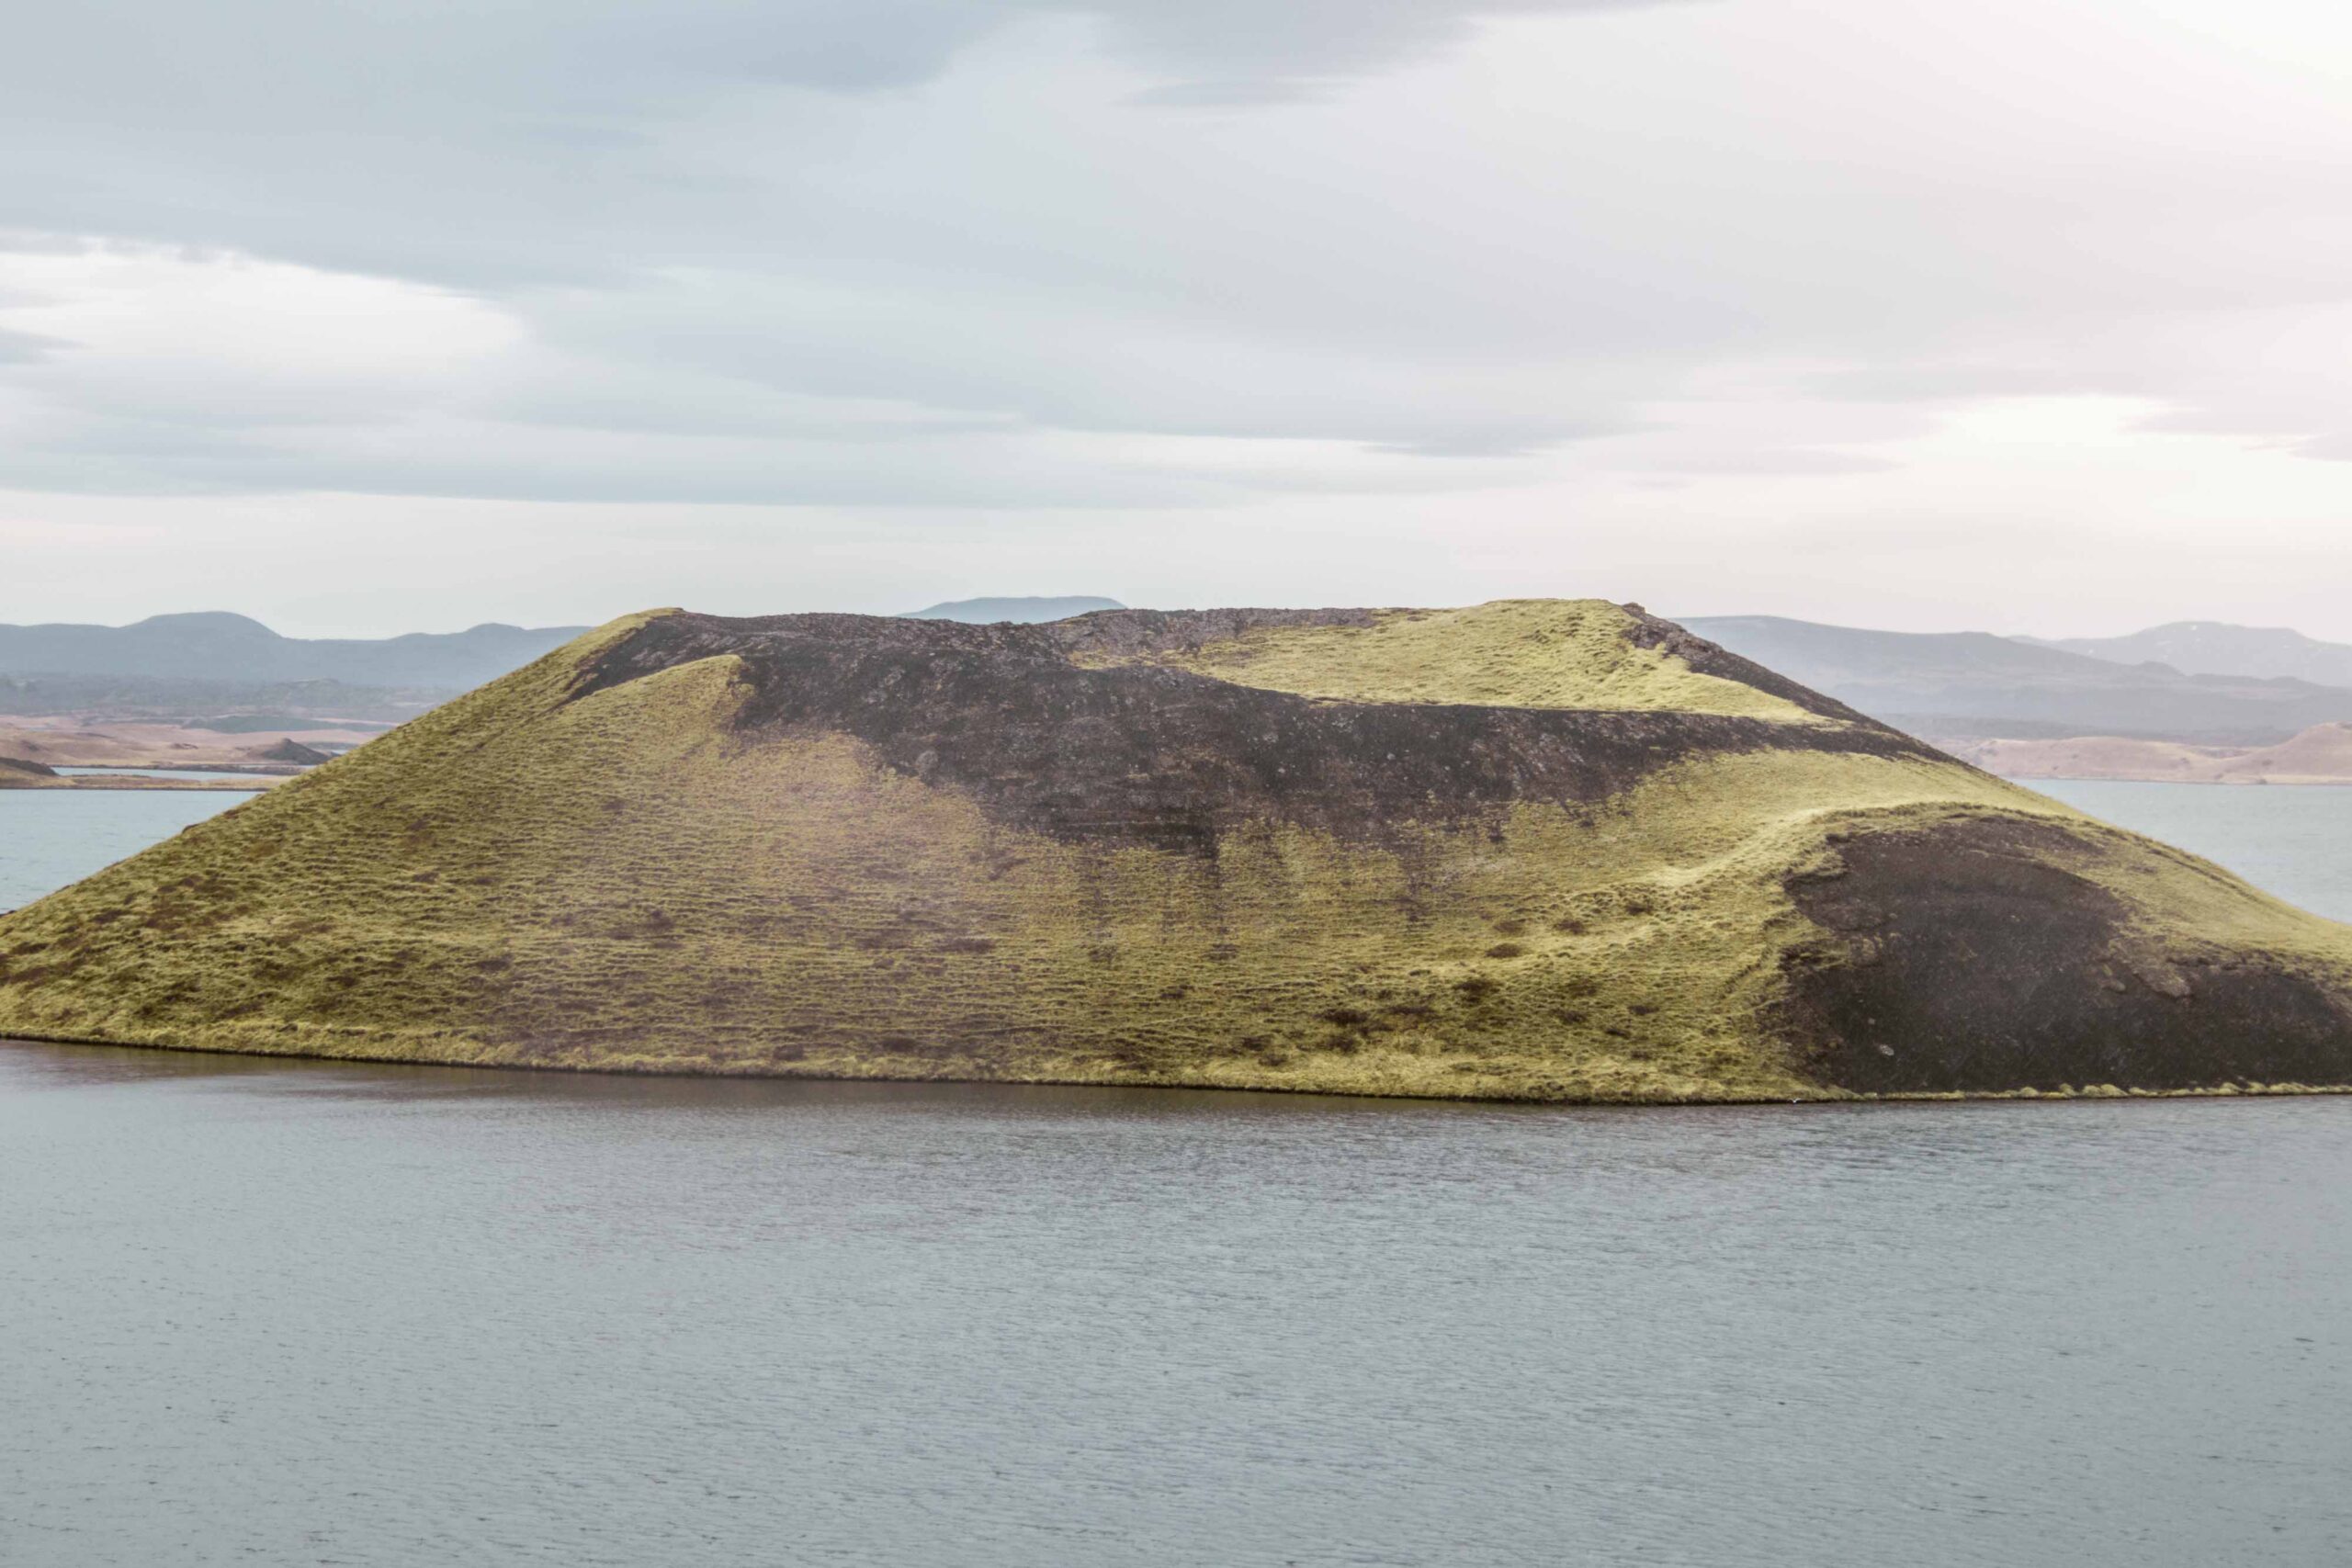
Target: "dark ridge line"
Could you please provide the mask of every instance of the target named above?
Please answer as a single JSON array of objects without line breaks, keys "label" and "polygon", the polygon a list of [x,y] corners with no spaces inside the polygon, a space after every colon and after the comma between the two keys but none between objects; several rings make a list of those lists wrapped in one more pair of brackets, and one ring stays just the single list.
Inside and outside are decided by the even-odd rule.
[{"label": "dark ridge line", "polygon": [[1680,659],[1697,672],[1742,683],[1793,704],[1816,716],[1871,728],[1892,728],[1851,707],[1751,660],[1736,654],[1671,621],[1652,615],[1637,603],[1620,605],[1636,620],[1631,637],[1636,647],[1658,649]]}]

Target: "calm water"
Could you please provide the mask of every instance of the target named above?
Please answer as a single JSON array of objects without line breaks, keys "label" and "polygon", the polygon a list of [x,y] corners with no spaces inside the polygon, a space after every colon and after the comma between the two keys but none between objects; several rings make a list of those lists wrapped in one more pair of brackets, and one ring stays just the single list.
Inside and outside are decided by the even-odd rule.
[{"label": "calm water", "polygon": [[63,775],[93,775],[99,774],[201,780],[250,780],[258,776],[251,771],[110,767],[70,765],[57,767],[55,771]]},{"label": "calm water", "polygon": [[[2352,1551],[2352,1100],[1590,1111],[1138,1091],[673,1082],[310,1064],[12,1044],[0,1052],[0,1560],[11,1568],[339,1563],[1185,1565],[1605,1563],[1716,1565],[2338,1564]],[[21,899],[234,801],[199,795],[0,794],[0,871]],[[2315,809],[2303,843],[2270,848],[2312,904],[2342,882],[2347,836]],[[2217,807],[2261,797],[2352,793],[2202,790]]]},{"label": "calm water", "polygon": [[2107,820],[2202,854],[2304,908],[2341,920],[2352,921],[2352,786],[2223,786],[2110,781],[2033,781],[2030,786]]},{"label": "calm water", "polygon": [[257,1563],[1447,1564],[2338,1564],[2352,1554],[2352,1101],[1588,1112],[1129,1091],[662,1083],[237,1062],[146,1053],[17,1047],[0,1053],[0,1559],[17,1565]]},{"label": "calm water", "polygon": [[231,791],[73,791],[52,790],[0,790],[0,910],[17,908],[165,839],[190,824],[247,801],[251,795]]}]

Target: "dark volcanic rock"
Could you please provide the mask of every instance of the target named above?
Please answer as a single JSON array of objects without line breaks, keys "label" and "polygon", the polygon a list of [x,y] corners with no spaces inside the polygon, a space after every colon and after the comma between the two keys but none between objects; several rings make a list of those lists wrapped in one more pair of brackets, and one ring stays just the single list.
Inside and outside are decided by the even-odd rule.
[{"label": "dark volcanic rock", "polygon": [[1399,823],[1491,821],[1513,803],[1586,804],[1617,795],[1663,766],[1708,755],[1795,747],[1881,756],[1941,757],[1921,743],[1856,716],[1850,726],[1809,728],[1744,716],[1694,713],[1334,701],[1247,686],[1149,663],[1091,668],[1069,662],[1069,652],[1187,650],[1263,626],[1368,626],[1370,611],[1236,611],[1174,613],[1119,611],[1039,627],[813,615],[737,620],[680,614],[653,622],[589,668],[577,693],[582,695],[674,665],[723,653],[742,658],[753,693],[738,721],[745,730],[805,728],[854,734],[897,771],[966,790],[1006,824],[1069,839],[1210,850],[1220,831],[1252,819],[1285,822],[1362,840]]},{"label": "dark volcanic rock", "polygon": [[1841,846],[1842,875],[1791,879],[1790,892],[1804,913],[1842,940],[1841,962],[1793,962],[1784,1024],[1819,1079],[1861,1092],[1979,1091],[2109,1085],[2151,1089],[2208,1088],[2240,1082],[2352,1083],[2352,1015],[2342,994],[2256,954],[2222,964],[2180,964],[2135,942],[2116,896],[2064,868],[2081,842],[2070,827],[2001,817],[1855,838]]}]

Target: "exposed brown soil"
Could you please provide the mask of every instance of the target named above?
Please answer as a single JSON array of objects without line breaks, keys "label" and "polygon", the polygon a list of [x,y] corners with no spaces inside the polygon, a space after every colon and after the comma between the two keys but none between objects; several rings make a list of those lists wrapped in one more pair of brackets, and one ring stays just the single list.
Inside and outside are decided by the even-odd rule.
[{"label": "exposed brown soil", "polygon": [[[679,614],[650,622],[587,669],[575,696],[718,653],[741,657],[753,692],[737,721],[744,730],[803,728],[853,734],[895,771],[967,792],[1001,822],[1068,840],[1212,851],[1219,833],[1247,820],[1273,820],[1363,840],[1403,822],[1492,823],[1514,802],[1592,803],[1623,793],[1659,768],[1694,758],[1770,749],[1807,749],[1882,756],[1938,756],[1926,745],[1855,716],[1852,726],[1802,727],[1742,716],[1681,713],[1341,702],[1254,688],[1151,664],[1084,669],[1069,661],[1071,649],[1187,648],[1269,624],[1351,625],[1364,611],[1119,612],[1047,626],[981,626],[829,615],[737,619]],[[1843,711],[1798,687],[1777,682],[1816,711]]]},{"label": "exposed brown soil", "polygon": [[1797,955],[1782,1021],[1788,1036],[1812,1054],[1805,1070],[1824,1082],[1864,1093],[1977,1091],[2112,1085],[2151,1089],[2213,1088],[2238,1081],[2352,1084],[2352,1007],[2313,980],[2259,956],[2218,963],[2137,947],[2113,894],[2062,868],[2080,842],[2068,826],[2001,818],[1854,838],[1840,847],[1841,871],[1790,882],[1798,908],[1838,938],[1836,951]]},{"label": "exposed brown soil", "polygon": [[266,734],[232,736],[164,724],[106,722],[74,726],[0,723],[0,758],[14,758],[50,765],[247,771],[261,774],[284,775],[328,760],[328,754],[284,737]]},{"label": "exposed brown soil", "polygon": [[2279,744],[2250,750],[2132,738],[2098,737],[2034,739],[1998,739],[1949,743],[1956,755],[2003,776],[2022,779],[2098,779],[2240,784],[2352,784],[2352,725],[2332,723],[2312,727]]}]

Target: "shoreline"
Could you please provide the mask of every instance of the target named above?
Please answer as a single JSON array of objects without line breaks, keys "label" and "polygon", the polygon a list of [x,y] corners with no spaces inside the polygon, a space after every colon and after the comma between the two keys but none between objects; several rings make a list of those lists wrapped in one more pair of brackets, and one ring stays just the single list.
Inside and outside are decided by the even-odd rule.
[{"label": "shoreline", "polygon": [[2311,787],[2352,784],[2352,725],[2332,723],[2316,726],[2265,746],[2226,745],[2132,737],[2090,735],[2058,738],[1957,737],[1930,740],[1951,754],[1996,775],[2017,781],[2141,782]]},{"label": "shoreline", "polygon": [[164,791],[224,791],[254,794],[265,792],[280,781],[277,777],[257,776],[248,779],[182,778],[155,778],[131,774],[56,774],[46,777],[19,773],[13,770],[0,770],[0,790]]},{"label": "shoreline", "polygon": [[480,1060],[364,1053],[259,1050],[222,1045],[173,1044],[9,1032],[0,1034],[0,1048],[18,1044],[143,1051],[266,1061],[312,1062],[652,1079],[719,1079],[786,1082],[943,1084],[1277,1094],[1312,1100],[1369,1100],[1419,1103],[1641,1109],[2048,1101],[2065,1102],[2352,1097],[2352,1086],[2235,1082],[2177,1089],[2124,1088],[2108,1084],[2003,1090],[1868,1092],[1820,1088],[1800,1094],[1701,1095],[1669,1098],[1476,1094],[1443,1095],[1369,1089],[1330,1089],[1277,1084],[1136,1077],[839,1072],[775,1064],[754,1069],[731,1066],[698,1067]]},{"label": "shoreline", "polygon": [[2029,784],[2045,782],[2099,782],[2141,783],[2229,789],[2272,787],[2297,789],[2352,787],[2352,776],[2309,776],[2217,778],[2186,778],[2146,772],[1996,772],[1994,775],[2007,781]]}]

